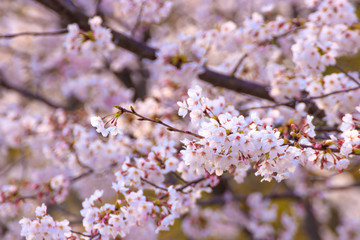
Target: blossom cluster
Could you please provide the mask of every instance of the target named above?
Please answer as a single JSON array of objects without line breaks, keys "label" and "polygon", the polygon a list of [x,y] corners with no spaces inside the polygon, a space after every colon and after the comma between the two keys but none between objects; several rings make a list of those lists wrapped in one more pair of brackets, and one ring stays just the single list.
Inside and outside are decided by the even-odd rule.
[{"label": "blossom cluster", "polygon": [[153,199],[149,196],[145,196],[143,190],[133,191],[127,188],[120,188],[114,187],[122,197],[116,200],[116,204],[109,204],[107,203],[100,207],[96,207],[96,202],[101,202],[103,191],[96,190],[93,195],[83,201],[83,208],[80,213],[84,217],[83,224],[85,229],[88,234],[95,234],[99,233],[104,239],[110,239],[117,236],[124,237],[130,234],[130,231],[139,226],[143,226],[153,222],[158,226],[155,230],[156,233],[162,230],[169,230],[169,226],[173,225],[176,218],[178,218],[183,214],[189,210],[189,208],[195,204],[195,200],[200,197],[199,193],[183,193],[169,186],[164,195],[158,199]]},{"label": "blossom cluster", "polygon": [[27,207],[21,204],[28,199],[33,199],[46,200],[53,203],[60,203],[64,201],[68,194],[70,185],[69,180],[62,175],[57,175],[48,182],[38,183],[24,183],[18,182],[17,184],[7,185],[2,186],[0,193],[0,204],[1,214],[3,217],[12,216],[16,213],[16,210],[22,207]]},{"label": "blossom cluster", "polygon": [[207,172],[211,174],[215,172],[219,177],[225,171],[233,172],[237,181],[242,182],[250,166],[251,162],[255,162],[258,169],[257,173],[264,177],[263,180],[271,180],[274,172],[278,173],[274,177],[279,181],[285,178],[290,172],[294,170],[295,162],[294,164],[295,156],[287,157],[291,152],[289,147],[283,146],[284,140],[280,138],[280,131],[264,124],[255,114],[246,118],[242,116],[236,116],[237,111],[231,106],[225,104],[224,99],[220,99],[212,101],[206,98],[201,96],[201,88],[199,86],[189,90],[189,98],[184,102],[177,102],[180,107],[179,115],[185,116],[189,110],[192,123],[196,125],[200,125],[198,132],[203,138],[199,140],[184,140],[185,149],[181,151],[185,164],[196,170],[200,174]]},{"label": "blossom cluster", "polygon": [[94,127],[96,127],[96,131],[99,133],[100,133],[105,137],[107,137],[109,133],[114,136],[118,135],[116,134],[121,134],[121,128],[115,125],[108,128],[105,128],[105,125],[101,117],[92,117],[91,120],[91,125]]},{"label": "blossom cluster", "polygon": [[66,240],[70,238],[72,234],[70,230],[69,224],[68,220],[59,221],[55,221],[52,217],[47,214],[47,208],[45,204],[42,204],[42,206],[36,208],[36,219],[32,220],[33,219],[24,218],[19,222],[22,226],[21,236],[25,236],[27,240],[34,239],[53,239]]},{"label": "blossom cluster", "polygon": [[95,16],[89,20],[89,24],[92,30],[88,32],[83,32],[76,23],[68,25],[68,33],[66,38],[65,45],[67,51],[77,54],[81,53],[84,54],[92,53],[93,54],[97,54],[101,53],[106,55],[116,47],[112,42],[112,35],[110,30],[102,27],[102,20],[99,16]]},{"label": "blossom cluster", "polygon": [[[293,140],[280,135],[280,131],[262,121],[254,114],[247,117],[235,115],[234,108],[222,102],[216,104],[219,100],[212,101],[202,96],[201,88],[198,86],[188,91],[189,97],[185,102],[178,102],[179,107],[179,115],[184,117],[189,111],[192,123],[199,127],[198,132],[203,138],[199,140],[184,140],[185,149],[181,151],[185,163],[200,174],[207,172],[222,175],[225,170],[235,174],[235,180],[241,183],[252,163],[257,170],[256,175],[260,175],[269,182],[273,177],[279,181],[289,177],[299,163],[305,165],[312,162],[322,168],[336,168],[341,171],[348,166],[349,162],[346,158],[358,144],[359,138],[358,130],[354,130],[354,125],[348,114],[344,119],[343,129],[348,131],[343,134],[344,142],[341,146],[340,155],[331,152],[317,151],[312,148],[311,141],[316,137],[315,127],[312,123],[313,117],[307,116],[300,130],[293,125],[291,135],[296,138]],[[333,138],[327,141],[331,142],[335,140]],[[348,151],[343,150],[348,146]]]}]

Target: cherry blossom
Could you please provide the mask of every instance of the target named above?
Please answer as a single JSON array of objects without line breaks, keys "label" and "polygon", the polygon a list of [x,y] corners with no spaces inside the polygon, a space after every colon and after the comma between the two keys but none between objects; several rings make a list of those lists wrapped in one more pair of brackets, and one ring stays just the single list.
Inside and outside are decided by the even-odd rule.
[{"label": "cherry blossom", "polygon": [[91,1],[82,0],[24,1],[3,0],[0,9],[0,104],[0,239],[62,239],[66,240],[149,239],[175,238],[174,235],[196,239],[295,239],[300,238],[325,239],[353,239],[359,236],[358,174],[360,149],[360,81],[356,58],[360,49],[359,7],[356,0],[308,0],[304,1],[242,0],[213,1],[207,0],[113,0]]}]

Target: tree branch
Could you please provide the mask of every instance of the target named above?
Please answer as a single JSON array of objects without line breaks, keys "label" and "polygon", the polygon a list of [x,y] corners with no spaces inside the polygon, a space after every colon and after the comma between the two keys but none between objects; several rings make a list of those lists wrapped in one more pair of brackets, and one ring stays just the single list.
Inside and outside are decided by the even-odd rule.
[{"label": "tree branch", "polygon": [[[264,99],[274,102],[277,102],[270,95],[267,87],[241,79],[215,72],[208,69],[205,69],[203,73],[199,74],[198,78],[215,86],[221,87],[241,93],[246,94]],[[157,59],[156,53],[158,50],[114,30],[111,30],[114,44],[135,54],[142,58],[153,60]],[[88,17],[79,10],[73,11],[69,10],[70,8],[65,6],[58,1],[60,0],[36,0],[36,1],[58,13],[61,16],[69,23],[76,22],[82,30],[89,30],[88,21]],[[314,103],[310,103],[309,113],[312,114],[317,113],[319,110]],[[288,106],[294,108],[294,103]],[[323,111],[320,115],[320,117],[324,115]],[[299,27],[294,30],[295,31],[301,27]],[[283,35],[290,34],[287,33]]]},{"label": "tree branch", "polygon": [[250,82],[237,78],[225,75],[206,69],[204,72],[198,75],[199,79],[200,79],[206,82],[210,83],[215,86],[221,87],[232,90],[236,92],[243,93],[254,96],[271,101],[275,102],[275,101],[270,95],[267,89],[267,87],[254,83]]},{"label": "tree branch", "polygon": [[101,14],[101,10],[100,12],[101,9],[101,6],[102,0],[97,0],[95,8],[95,14],[97,15]]},{"label": "tree branch", "polygon": [[305,228],[307,232],[309,239],[314,240],[320,240],[321,238],[319,232],[319,224],[314,214],[313,210],[312,205],[309,199],[305,200],[304,201],[305,209],[306,213],[305,218]]},{"label": "tree branch", "polygon": [[30,32],[24,32],[9,34],[0,35],[0,38],[13,38],[23,36],[51,36],[64,34],[68,32],[68,30],[66,29],[62,29],[57,31],[41,32],[34,32],[28,31]]},{"label": "tree branch", "polygon": [[74,110],[74,106],[68,105],[61,105],[52,101],[52,100],[46,98],[40,95],[32,93],[26,89],[13,85],[4,80],[3,76],[0,73],[0,86],[9,90],[12,90],[30,99],[36,100],[41,102],[53,108],[62,108],[66,110]]},{"label": "tree branch", "polygon": [[70,179],[71,184],[72,183],[77,181],[92,174],[94,172],[93,170],[89,170],[77,176]]},{"label": "tree branch", "polygon": [[168,189],[163,187],[161,187],[145,179],[141,177],[140,179],[142,179],[140,180],[158,189],[160,189],[164,191],[168,191]]},{"label": "tree branch", "polygon": [[204,137],[192,132],[184,130],[178,129],[165,123],[159,119],[158,118],[154,119],[151,119],[140,114],[135,111],[133,107],[129,107],[132,109],[130,110],[128,110],[122,107],[118,106],[113,106],[118,109],[120,114],[126,113],[131,114],[140,118],[137,119],[140,121],[147,121],[162,125],[163,126],[164,126],[170,131],[182,133],[186,134],[191,135],[198,138],[204,138]]},{"label": "tree branch", "polygon": [[67,23],[74,23],[76,22],[82,29],[86,31],[90,30],[90,28],[88,24],[88,16],[85,15],[81,10],[76,8],[72,3],[70,7],[70,5],[67,5],[61,1],[59,0],[34,0],[49,9],[53,10],[56,13],[61,16],[61,20]]},{"label": "tree branch", "polygon": [[[320,99],[325,98],[329,96],[353,91],[358,90],[360,89],[360,85],[359,87],[354,87],[352,88],[339,90],[335,91],[325,94],[317,96],[307,97],[309,98],[298,99],[294,99],[287,102],[279,103],[271,105],[260,106],[258,107],[253,107],[244,109],[240,109],[240,111],[246,111],[258,109],[264,109],[273,108],[281,106],[286,106],[294,108],[297,103],[311,103],[312,100]],[[313,108],[315,109],[309,111],[310,113],[315,111],[318,108]],[[316,107],[315,105],[312,107]]]},{"label": "tree branch", "polygon": [[207,178],[202,177],[197,179],[196,179],[192,181],[187,182],[187,183],[180,187],[181,188],[176,189],[177,191],[181,191],[181,192],[186,188],[190,186],[198,183],[205,180]]},{"label": "tree branch", "polygon": [[343,73],[350,79],[359,86],[360,86],[360,84],[358,80],[357,80],[353,77],[347,72],[343,69],[337,64],[335,64],[334,67],[341,71]]},{"label": "tree branch", "polygon": [[[219,87],[223,87],[237,92],[247,94],[275,102],[275,100],[270,96],[268,91],[265,86],[260,85],[240,79],[225,75],[206,69],[203,73],[199,74],[199,79],[212,84]],[[131,52],[143,58],[154,60],[157,58],[156,53],[157,49],[151,47],[141,42],[135,40],[125,35],[114,30],[110,30],[113,36],[113,40],[114,44]],[[76,22],[79,26],[81,28],[85,30],[89,30],[88,21],[88,17],[84,14],[78,11],[73,12],[61,5],[58,1],[40,0],[35,0],[38,2],[58,13],[60,15],[65,18],[68,23]]]}]

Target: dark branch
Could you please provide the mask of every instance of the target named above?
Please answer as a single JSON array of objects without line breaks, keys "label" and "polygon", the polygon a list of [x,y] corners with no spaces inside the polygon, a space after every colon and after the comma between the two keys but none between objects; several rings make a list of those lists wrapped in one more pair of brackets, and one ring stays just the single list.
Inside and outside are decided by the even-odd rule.
[{"label": "dark branch", "polygon": [[305,210],[306,210],[305,221],[305,228],[307,232],[309,239],[314,240],[320,240],[321,238],[319,232],[319,224],[314,214],[313,208],[311,203],[310,200],[304,200]]},{"label": "dark branch", "polygon": [[192,181],[187,182],[187,183],[180,187],[181,188],[176,189],[177,191],[181,191],[181,192],[186,188],[193,185],[205,180],[207,178],[202,177],[197,179],[196,179]]},{"label": "dark branch", "polygon": [[154,60],[157,58],[156,55],[156,49],[148,46],[145,44],[135,40],[123,34],[116,31],[112,30],[113,40],[114,44],[131,52],[137,55],[142,58],[151,59],[149,60]]},{"label": "dark branch", "polygon": [[[276,101],[269,95],[269,93],[265,86],[263,86],[240,79],[221,74],[210,70],[206,69],[203,73],[198,76],[201,80],[212,84],[219,87],[223,87],[240,93],[244,93],[272,101]],[[116,31],[112,30],[113,40],[114,44],[131,52],[139,56],[139,57],[154,60],[157,58],[156,55],[157,49],[151,47],[141,42],[135,40],[123,34]],[[88,17],[79,11],[72,12],[57,1],[35,0],[38,2],[58,13],[59,15],[63,16],[68,23],[76,22],[79,26],[81,28],[85,30],[89,30],[88,21]]]},{"label": "dark branch", "polygon": [[[270,95],[267,87],[254,83],[246,81],[242,79],[236,78],[212,71],[206,68],[205,71],[197,76],[202,80],[211,84],[238,92],[247,94],[274,102],[276,102]],[[111,30],[114,44],[135,54],[142,58],[153,60],[157,59],[156,52],[158,50],[114,30]],[[36,1],[58,13],[63,19],[69,23],[75,22],[84,30],[89,30],[88,21],[88,17],[79,10],[72,10],[64,5],[58,0],[36,0]],[[309,113],[313,114],[319,111],[315,104],[311,103],[310,106]],[[290,107],[294,107],[294,105],[289,105]],[[320,114],[321,117],[324,114]]]},{"label": "dark branch", "polygon": [[47,105],[53,108],[62,108],[66,110],[72,110],[74,109],[73,106],[69,105],[67,106],[61,105],[52,101],[52,100],[46,98],[40,95],[36,94],[33,93],[24,88],[19,87],[11,84],[4,80],[0,73],[0,87],[6,88],[6,89],[14,91],[30,99],[36,100],[46,104]]},{"label": "dark branch", "polygon": [[90,28],[88,24],[88,16],[85,15],[81,10],[76,8],[73,4],[69,5],[71,4],[66,5],[66,4],[59,0],[34,0],[49,9],[53,10],[56,13],[61,16],[61,20],[67,23],[74,23],[76,22],[80,27],[81,28],[86,31],[90,30]]},{"label": "dark branch", "polygon": [[207,69],[202,73],[198,75],[199,79],[212,84],[215,86],[226,88],[232,90],[236,92],[248,94],[254,96],[275,102],[275,101],[270,95],[266,87],[255,83],[250,82],[237,78],[225,75]]},{"label": "dark branch", "polygon": [[70,180],[71,183],[75,182],[81,179],[90,175],[94,172],[93,170],[89,170],[83,173],[78,176],[75,177],[71,179]]},{"label": "dark branch", "polygon": [[359,86],[360,86],[360,84],[358,80],[357,80],[353,77],[347,72],[338,65],[336,64],[335,63],[334,67],[341,71],[343,73],[350,79],[354,82]]},{"label": "dark branch", "polygon": [[95,14],[97,15],[101,14],[101,6],[102,0],[97,0],[95,8]]},{"label": "dark branch", "polygon": [[113,106],[118,109],[119,109],[119,113],[120,115],[124,113],[126,113],[134,115],[134,116],[139,117],[137,120],[142,121],[146,121],[151,122],[162,125],[162,126],[166,127],[168,131],[177,132],[185,134],[191,135],[198,138],[203,138],[203,136],[197,134],[189,131],[178,129],[165,123],[159,119],[158,118],[154,119],[149,118],[137,113],[133,107],[131,107],[131,110],[128,110],[122,107],[118,106]]},{"label": "dark branch", "polygon": [[158,189],[160,189],[164,191],[168,191],[169,190],[163,187],[161,187],[145,179],[141,177],[140,179],[142,179],[140,180]]},{"label": "dark branch", "polygon": [[51,36],[64,34],[68,32],[68,30],[66,29],[62,29],[62,30],[46,32],[24,32],[9,34],[0,35],[0,38],[13,38],[23,36]]}]

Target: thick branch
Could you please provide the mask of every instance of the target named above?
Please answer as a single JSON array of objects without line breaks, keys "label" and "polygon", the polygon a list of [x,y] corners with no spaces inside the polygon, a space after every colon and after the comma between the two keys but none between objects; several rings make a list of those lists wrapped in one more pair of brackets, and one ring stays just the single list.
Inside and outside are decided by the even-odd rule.
[{"label": "thick branch", "polygon": [[240,93],[244,93],[264,99],[269,100],[275,102],[275,100],[270,96],[268,91],[265,86],[250,82],[237,78],[225,75],[206,69],[203,73],[199,74],[199,79],[212,84],[215,86],[226,88]]},{"label": "thick branch", "polygon": [[[265,87],[260,85],[236,78],[224,75],[207,69],[197,77],[204,81],[213,84],[213,85],[229,89],[240,93],[244,93],[268,100],[274,101]],[[114,44],[131,52],[143,58],[154,60],[157,58],[156,55],[157,49],[150,47],[143,43],[137,41],[123,34],[116,31],[112,30],[113,40]],[[75,22],[79,25],[79,27],[85,30],[88,30],[88,17],[78,11],[73,12],[68,9],[63,9],[64,7],[58,1],[40,0],[35,0],[38,2],[58,13],[60,15],[65,18],[68,23]]]},{"label": "thick branch", "polygon": [[84,30],[90,30],[90,28],[88,24],[88,17],[78,9],[75,9],[75,7],[72,3],[71,6],[67,5],[61,1],[59,0],[34,0],[47,8],[52,10],[61,16],[61,20],[65,21],[67,23],[75,23],[75,22]]},{"label": "thick branch", "polygon": [[305,228],[307,232],[309,239],[314,240],[320,240],[321,238],[319,232],[319,224],[314,214],[311,202],[309,201],[311,200],[305,200],[304,203],[306,212],[305,219]]},{"label": "thick branch", "polygon": [[[275,100],[270,95],[267,87],[254,83],[246,81],[242,79],[236,78],[212,71],[206,68],[205,71],[198,75],[199,79],[219,87],[221,87],[235,91],[275,102]],[[153,60],[157,59],[156,52],[158,50],[114,30],[111,30],[113,37],[113,41],[117,46],[125,49],[137,55],[142,58]],[[58,13],[61,16],[69,23],[75,22],[84,30],[89,30],[88,21],[88,17],[78,9],[72,11],[70,7],[67,7],[58,0],[36,0],[36,1]],[[309,113],[314,114],[320,112],[314,103],[310,103]],[[320,117],[324,116],[323,111],[319,115]],[[292,103],[289,107],[295,107]]]},{"label": "thick branch", "polygon": [[114,44],[131,52],[137,55],[142,58],[151,59],[149,60],[154,60],[157,58],[156,55],[156,49],[148,46],[145,44],[135,40],[123,34],[116,31],[112,30],[113,40]]}]

